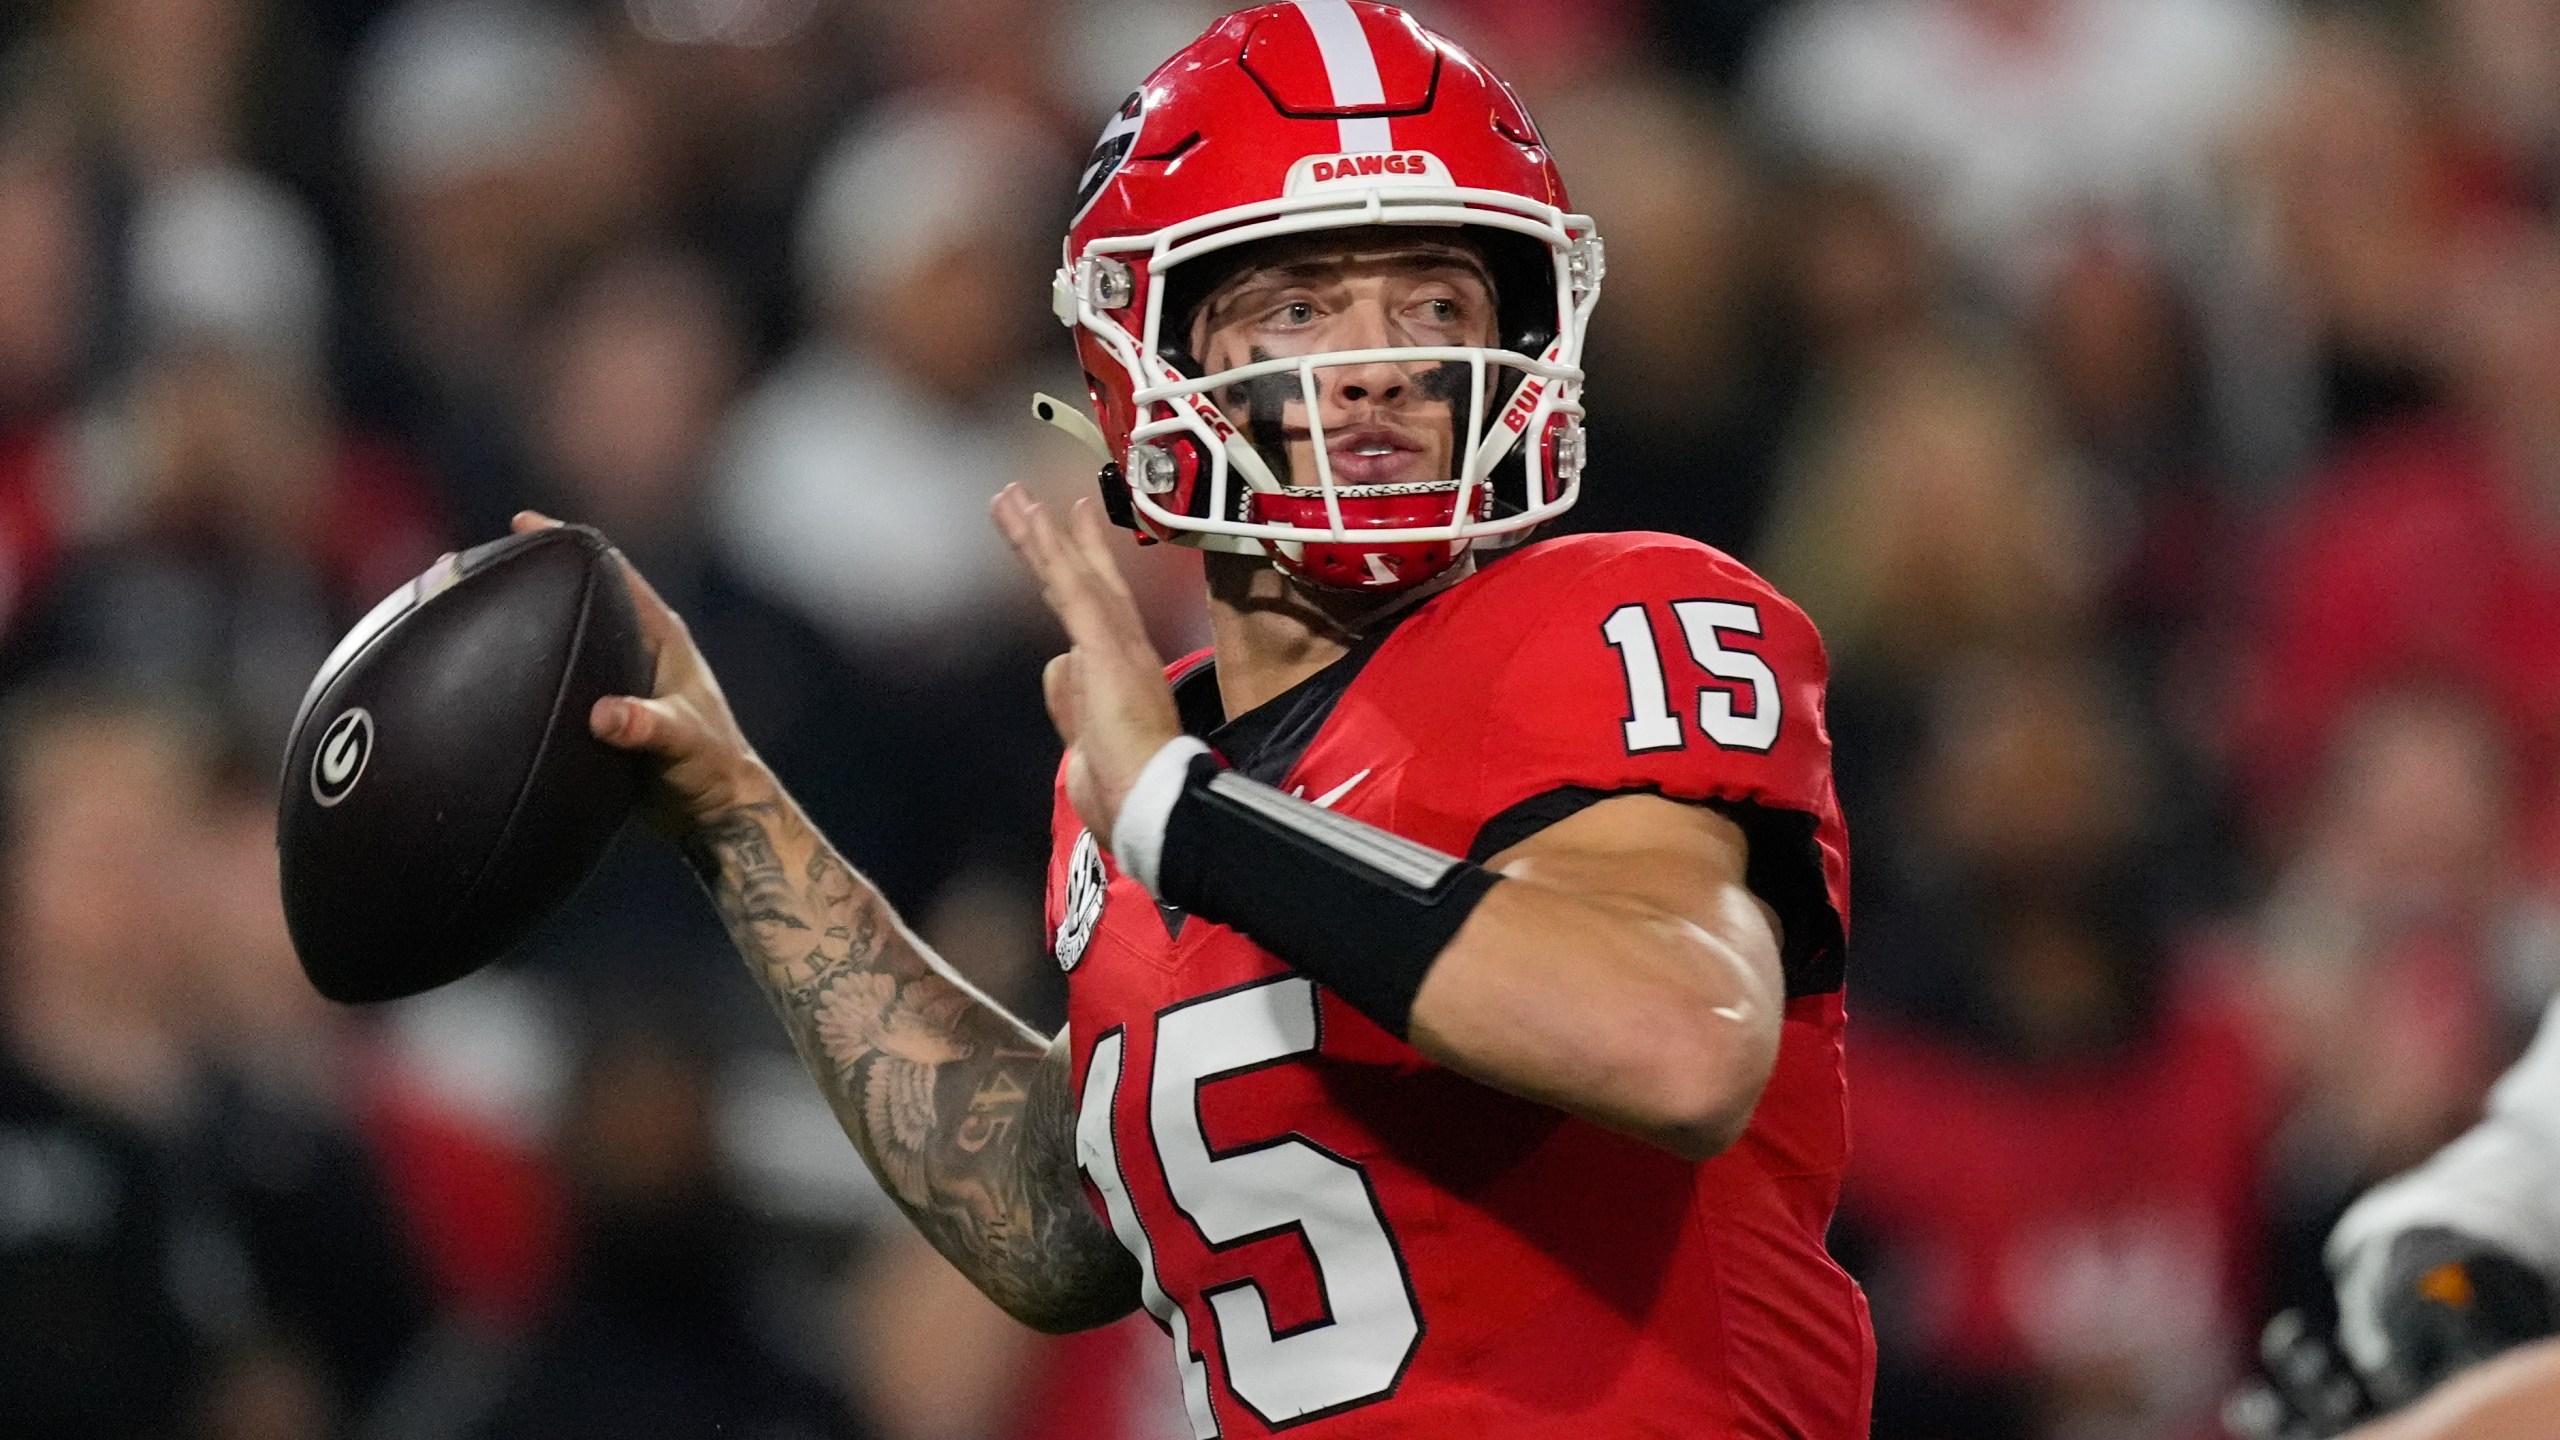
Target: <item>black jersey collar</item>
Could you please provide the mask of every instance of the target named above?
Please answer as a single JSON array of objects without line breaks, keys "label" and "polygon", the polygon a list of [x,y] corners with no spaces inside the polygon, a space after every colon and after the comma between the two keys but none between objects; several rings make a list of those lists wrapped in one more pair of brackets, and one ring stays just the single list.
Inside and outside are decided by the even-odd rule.
[{"label": "black jersey collar", "polygon": [[1326,723],[1340,699],[1393,632],[1425,606],[1407,606],[1367,628],[1343,655],[1274,698],[1232,719],[1225,717],[1216,677],[1214,656],[1205,657],[1175,678],[1172,686],[1184,731],[1206,741],[1245,777],[1276,786],[1288,774]]}]

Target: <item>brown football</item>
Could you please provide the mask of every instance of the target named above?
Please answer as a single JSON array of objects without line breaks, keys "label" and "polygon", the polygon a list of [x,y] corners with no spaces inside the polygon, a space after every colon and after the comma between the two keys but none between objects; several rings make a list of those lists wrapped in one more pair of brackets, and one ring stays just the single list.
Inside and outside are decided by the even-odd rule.
[{"label": "brown football", "polygon": [[278,824],[284,910],[303,968],[319,992],[342,1003],[393,1000],[452,981],[497,959],[570,897],[630,814],[647,774],[642,761],[592,738],[588,711],[603,694],[648,693],[653,666],[610,544],[588,527],[568,526],[508,536],[445,559],[386,599],[342,640],[307,690],[286,751]]}]

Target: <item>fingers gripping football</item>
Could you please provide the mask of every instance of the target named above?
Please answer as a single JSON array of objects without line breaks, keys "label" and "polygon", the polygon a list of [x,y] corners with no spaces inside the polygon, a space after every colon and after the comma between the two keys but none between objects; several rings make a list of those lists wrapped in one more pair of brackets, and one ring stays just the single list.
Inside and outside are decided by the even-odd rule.
[{"label": "fingers gripping football", "polygon": [[1041,586],[1044,599],[1065,629],[1071,647],[1044,671],[1044,692],[1051,717],[1068,749],[1068,795],[1079,816],[1106,849],[1121,803],[1148,760],[1181,730],[1171,692],[1130,590],[1119,570],[1097,505],[1079,501],[1064,526],[1018,486],[1010,486],[994,501],[993,514],[999,528]]},{"label": "fingers gripping football", "polygon": [[[654,666],[652,693],[647,696],[606,696],[598,700],[589,715],[590,732],[609,745],[650,755],[658,761],[659,785],[643,806],[652,825],[669,834],[680,833],[705,816],[721,813],[758,798],[769,778],[738,726],[716,680],[682,620],[628,561],[617,554]],[[527,510],[513,518],[518,531],[546,528],[560,522]]]}]

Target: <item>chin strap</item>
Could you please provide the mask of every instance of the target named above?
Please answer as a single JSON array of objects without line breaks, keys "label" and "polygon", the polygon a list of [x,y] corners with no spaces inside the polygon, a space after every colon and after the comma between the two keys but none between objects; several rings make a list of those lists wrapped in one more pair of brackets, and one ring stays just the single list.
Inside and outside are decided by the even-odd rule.
[{"label": "chin strap", "polygon": [[1086,446],[1105,464],[1116,464],[1118,457],[1112,455],[1100,430],[1081,410],[1045,393],[1036,392],[1032,398],[1032,412],[1037,419],[1052,426]]}]

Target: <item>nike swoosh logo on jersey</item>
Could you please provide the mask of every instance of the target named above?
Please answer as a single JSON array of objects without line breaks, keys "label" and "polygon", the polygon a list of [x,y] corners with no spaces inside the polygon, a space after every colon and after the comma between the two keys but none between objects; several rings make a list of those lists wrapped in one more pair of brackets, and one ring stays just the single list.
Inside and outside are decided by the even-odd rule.
[{"label": "nike swoosh logo on jersey", "polygon": [[1319,809],[1330,809],[1356,786],[1372,774],[1374,767],[1364,769],[1350,777],[1321,796],[1309,802]]}]

